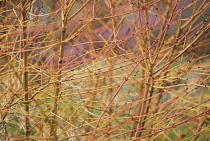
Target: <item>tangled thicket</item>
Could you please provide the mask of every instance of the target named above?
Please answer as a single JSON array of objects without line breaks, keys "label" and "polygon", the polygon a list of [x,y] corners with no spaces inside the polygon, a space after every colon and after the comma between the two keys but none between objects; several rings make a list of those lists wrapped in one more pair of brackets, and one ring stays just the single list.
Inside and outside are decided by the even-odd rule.
[{"label": "tangled thicket", "polygon": [[139,0],[59,0],[5,0],[0,2],[0,81],[0,119],[0,140],[98,140],[137,140],[141,139],[150,140],[206,140],[210,138],[209,129],[210,98],[209,94],[210,75],[209,18],[209,0]]}]

